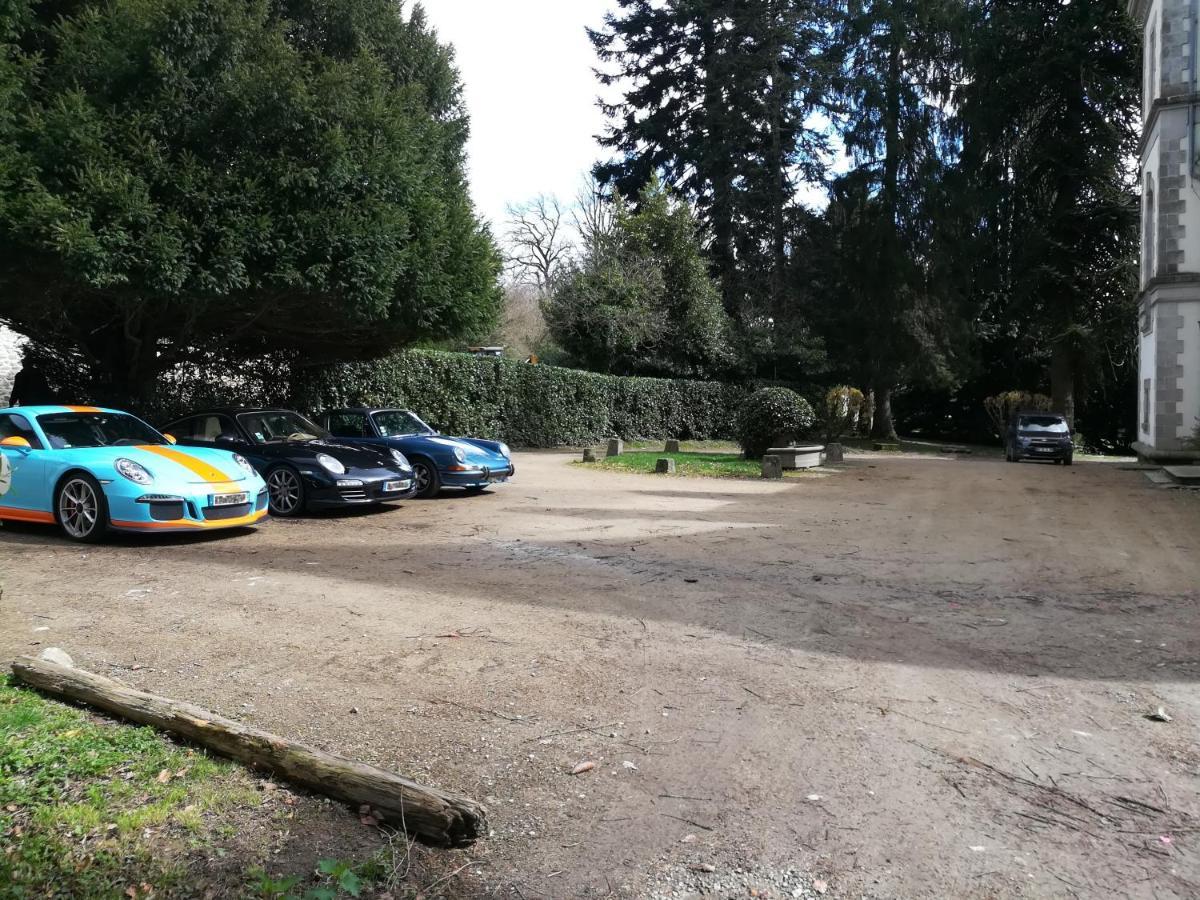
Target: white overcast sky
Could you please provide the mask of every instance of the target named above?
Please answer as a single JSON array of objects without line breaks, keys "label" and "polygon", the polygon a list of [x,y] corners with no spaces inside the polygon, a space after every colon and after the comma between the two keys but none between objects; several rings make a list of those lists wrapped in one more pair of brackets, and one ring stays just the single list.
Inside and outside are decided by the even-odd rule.
[{"label": "white overcast sky", "polygon": [[584,29],[598,26],[612,2],[602,0],[422,0],[428,17],[441,39],[454,45],[471,121],[471,136],[468,150],[471,187],[478,213],[492,224],[495,235],[503,235],[506,204],[523,202],[541,193],[555,194],[564,200],[573,198],[582,178],[603,152],[594,139],[604,128],[604,118],[594,104],[600,88],[594,76],[595,55]]}]

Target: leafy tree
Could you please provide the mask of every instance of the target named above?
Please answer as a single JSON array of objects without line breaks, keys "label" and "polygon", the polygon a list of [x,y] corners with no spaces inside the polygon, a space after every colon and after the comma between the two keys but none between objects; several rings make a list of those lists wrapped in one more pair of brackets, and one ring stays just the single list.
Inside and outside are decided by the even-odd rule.
[{"label": "leafy tree", "polygon": [[618,200],[608,230],[593,236],[584,250],[583,258],[561,278],[544,309],[552,337],[581,364],[620,374],[710,376],[727,369],[731,362],[728,340],[729,325],[700,247],[697,222],[688,205],[674,200],[660,182],[654,181],[641,192],[636,210]]},{"label": "leafy tree", "polygon": [[597,177],[628,197],[657,175],[695,207],[710,239],[708,257],[721,286],[725,309],[739,321],[770,315],[784,301],[783,278],[798,182],[822,177],[823,131],[811,126],[809,115],[825,101],[828,73],[829,0],[763,0],[754,4],[733,0],[618,0],[618,11],[607,15],[603,27],[589,32],[601,61],[610,66],[601,76],[602,84],[623,88],[622,100],[604,108],[612,123],[602,143],[616,152],[616,159],[596,166]]},{"label": "leafy tree", "polygon": [[0,14],[0,88],[6,99],[0,112],[0,318],[37,340],[78,356],[98,377],[98,397],[145,399],[166,367],[218,348],[293,349],[313,360],[372,354],[420,338],[487,332],[499,306],[498,255],[470,206],[462,161],[467,125],[451,50],[436,39],[418,6],[408,14],[393,0],[72,0],[9,0]]},{"label": "leafy tree", "polygon": [[895,437],[891,398],[898,383],[917,381],[951,382],[969,343],[965,317],[957,304],[961,297],[939,274],[943,255],[958,252],[953,235],[944,233],[943,223],[950,221],[944,181],[955,154],[947,139],[945,105],[956,69],[954,15],[959,5],[951,0],[849,0],[835,37],[844,61],[841,84],[840,132],[854,163],[849,173],[836,182],[825,229],[825,305],[819,314],[834,353],[850,360],[851,373],[872,389],[875,406],[872,430],[874,437]]},{"label": "leafy tree", "polygon": [[599,254],[590,255],[578,263],[570,264],[543,308],[550,335],[567,353],[569,361],[584,368],[605,373],[626,373],[637,368],[648,348],[660,345],[667,330],[665,316],[658,304],[664,290],[662,270],[654,259],[637,255],[619,245]]},{"label": "leafy tree", "polygon": [[971,77],[960,92],[956,125],[962,141],[962,167],[969,179],[981,229],[975,246],[975,291],[982,302],[981,325],[992,352],[1012,363],[1034,363],[1049,379],[1055,409],[1073,418],[1080,389],[1123,385],[1128,398],[1132,397],[1137,208],[1131,162],[1136,158],[1139,74],[1138,38],[1121,0],[1069,4],[1051,0],[998,0],[971,5],[974,18],[965,47]]}]

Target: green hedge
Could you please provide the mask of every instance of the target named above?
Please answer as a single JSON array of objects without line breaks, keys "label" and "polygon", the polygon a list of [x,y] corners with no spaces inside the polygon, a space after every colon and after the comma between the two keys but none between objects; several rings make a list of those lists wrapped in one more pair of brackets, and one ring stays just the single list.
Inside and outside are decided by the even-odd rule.
[{"label": "green hedge", "polygon": [[504,440],[520,448],[586,444],[616,436],[627,438],[725,439],[734,437],[738,409],[749,393],[746,388],[718,383],[599,375],[583,371],[433,351],[407,351],[387,358],[296,371],[293,404],[307,412],[348,405],[398,406],[412,409],[445,433],[485,436]]}]

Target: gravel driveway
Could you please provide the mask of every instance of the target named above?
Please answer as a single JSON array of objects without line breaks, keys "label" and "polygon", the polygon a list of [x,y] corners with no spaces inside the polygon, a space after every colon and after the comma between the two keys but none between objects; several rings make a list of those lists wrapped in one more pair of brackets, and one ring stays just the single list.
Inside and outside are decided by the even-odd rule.
[{"label": "gravel driveway", "polygon": [[[574,467],[565,453],[519,454],[517,482],[479,497],[447,497],[374,512],[273,522],[254,533],[121,540],[103,547],[77,547],[38,527],[0,529],[0,648],[9,656],[56,644],[80,665],[487,801],[495,834],[468,855],[452,854],[455,895],[513,897],[691,896],[832,897],[1197,897],[1200,886],[1200,494],[1152,489],[1141,473],[1098,462],[1064,468],[976,459],[857,457],[836,473],[785,484],[640,476]],[[585,760],[596,768],[574,777],[566,773]],[[1161,705],[1172,722],[1144,718]]]}]

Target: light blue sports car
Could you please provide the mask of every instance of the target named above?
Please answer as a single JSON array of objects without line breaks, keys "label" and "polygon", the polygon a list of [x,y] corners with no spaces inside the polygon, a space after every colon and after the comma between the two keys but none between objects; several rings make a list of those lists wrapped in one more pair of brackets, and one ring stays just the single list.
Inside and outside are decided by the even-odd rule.
[{"label": "light blue sports car", "polygon": [[87,406],[26,406],[0,409],[0,520],[55,524],[72,540],[91,542],[101,540],[108,531],[190,531],[247,526],[259,522],[268,512],[268,495],[264,481],[249,462],[237,454],[217,448],[176,448],[173,439],[126,412]]}]

